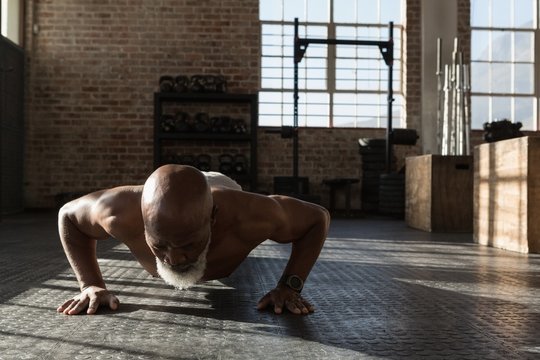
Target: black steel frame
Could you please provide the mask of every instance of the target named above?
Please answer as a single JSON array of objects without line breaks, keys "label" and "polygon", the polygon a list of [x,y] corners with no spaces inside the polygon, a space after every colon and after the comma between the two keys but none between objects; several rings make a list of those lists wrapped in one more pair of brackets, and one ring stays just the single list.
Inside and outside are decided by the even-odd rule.
[{"label": "black steel frame", "polygon": [[300,38],[298,30],[299,25],[298,18],[295,18],[294,27],[295,25],[294,42],[294,101],[293,118],[294,122],[293,127],[293,177],[298,180],[298,149],[299,145],[298,132],[298,102],[299,98],[298,91],[298,65],[303,58],[309,44],[346,45],[377,46],[381,53],[384,61],[388,68],[388,94],[387,98],[388,114],[386,137],[386,170],[389,174],[391,170],[392,148],[392,104],[394,100],[392,84],[393,80],[393,63],[394,55],[393,28],[393,22],[390,22],[388,27],[389,31],[389,39],[385,41],[353,40],[327,39]]}]

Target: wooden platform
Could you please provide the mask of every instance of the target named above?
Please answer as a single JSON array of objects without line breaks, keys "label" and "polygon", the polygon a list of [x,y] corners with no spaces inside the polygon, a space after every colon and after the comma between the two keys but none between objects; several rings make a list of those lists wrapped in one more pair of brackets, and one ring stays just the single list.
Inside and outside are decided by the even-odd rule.
[{"label": "wooden platform", "polygon": [[487,144],[480,145],[475,148],[474,195],[474,240],[478,243],[524,253],[540,253],[540,138],[530,137],[523,137]]},{"label": "wooden platform", "polygon": [[424,155],[422,156],[410,157],[406,158],[406,178],[405,182],[406,190],[405,218],[408,226],[426,231],[441,232],[472,232],[473,226],[472,220],[473,214],[473,173],[472,156],[458,156]]}]

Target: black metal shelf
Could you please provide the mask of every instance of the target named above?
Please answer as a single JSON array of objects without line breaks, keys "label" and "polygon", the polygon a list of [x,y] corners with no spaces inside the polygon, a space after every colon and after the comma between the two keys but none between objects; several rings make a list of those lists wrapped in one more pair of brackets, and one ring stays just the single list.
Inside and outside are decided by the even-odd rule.
[{"label": "black metal shelf", "polygon": [[[249,166],[249,170],[247,174],[235,175],[229,175],[234,179],[242,183],[248,183],[251,191],[256,191],[257,187],[257,138],[258,116],[258,94],[252,94],[208,93],[166,93],[156,92],[154,95],[154,169],[164,164],[162,154],[163,141],[180,141],[204,140],[220,142],[241,142],[248,143],[250,149]],[[163,114],[163,106],[165,103],[188,104],[192,103],[247,104],[250,106],[249,115],[250,118],[248,132],[244,134],[226,133],[209,133],[187,132],[184,133],[174,132],[167,133],[162,131],[160,122]]]},{"label": "black metal shelf", "polygon": [[230,141],[251,141],[252,139],[250,134],[227,134],[205,133],[190,132],[182,133],[173,133],[175,132],[168,133],[162,132],[157,135],[162,139],[195,140],[207,140]]},{"label": "black metal shelf", "polygon": [[218,93],[173,93],[175,92],[167,93],[160,93],[155,93],[154,97],[160,101],[165,102],[176,102],[180,101],[187,102],[234,102],[244,103],[253,101],[257,99],[257,94],[240,94]]}]

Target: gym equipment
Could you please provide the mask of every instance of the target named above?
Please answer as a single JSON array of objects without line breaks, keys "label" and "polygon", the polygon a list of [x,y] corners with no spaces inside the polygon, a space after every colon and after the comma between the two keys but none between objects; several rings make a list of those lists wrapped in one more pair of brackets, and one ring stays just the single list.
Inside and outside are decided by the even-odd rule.
[{"label": "gym equipment", "polygon": [[201,133],[210,131],[209,116],[207,113],[200,112],[195,115],[195,120],[193,124],[193,128],[195,131]]},{"label": "gym equipment", "polygon": [[174,90],[174,80],[172,76],[165,75],[160,77],[159,82],[159,87],[161,92],[173,92]]},{"label": "gym equipment", "polygon": [[227,83],[226,78],[220,75],[215,77],[216,79],[216,89],[215,89],[217,93],[226,93],[227,91]]},{"label": "gym equipment", "polygon": [[443,155],[470,155],[470,140],[471,126],[469,105],[470,85],[469,65],[463,64],[463,56],[458,38],[454,38],[454,46],[452,56],[452,64],[444,66],[444,71],[442,71],[441,57],[442,49],[442,40],[438,37],[437,44],[437,69],[436,73],[438,85],[437,136],[438,152]]},{"label": "gym equipment", "polygon": [[232,132],[238,134],[245,134],[247,131],[247,127],[246,122],[242,119],[233,119],[232,122]]},{"label": "gym equipment", "polygon": [[415,145],[419,137],[415,129],[393,129],[391,135],[392,144],[395,145]]},{"label": "gym equipment", "polygon": [[190,80],[190,89],[192,92],[209,93],[223,93],[227,92],[227,84],[226,80],[223,76],[219,75],[193,75]]},{"label": "gym equipment", "polygon": [[203,75],[193,75],[190,80],[190,90],[193,92],[199,93],[200,92],[204,92],[204,85],[205,81]]},{"label": "gym equipment", "polygon": [[201,154],[197,156],[196,161],[196,166],[199,170],[204,171],[206,172],[211,170],[211,156],[207,154]]},{"label": "gym equipment", "polygon": [[[379,198],[380,176],[386,171],[386,139],[362,138],[358,139],[359,145],[359,150],[362,161],[362,177],[361,188],[362,210],[368,212],[378,212],[379,202]],[[395,160],[393,157],[391,167],[394,168]]]},{"label": "gym equipment", "polygon": [[245,155],[241,154],[236,154],[234,157],[234,173],[238,175],[242,175],[247,173],[247,159]]},{"label": "gym equipment", "polygon": [[211,128],[212,132],[221,133],[230,133],[232,128],[231,119],[230,117],[226,116],[221,116],[219,117],[213,117],[211,120]]},{"label": "gym equipment", "polygon": [[234,157],[229,154],[223,154],[219,156],[219,172],[220,172],[226,175],[231,175],[233,172],[233,158]]},{"label": "gym equipment", "polygon": [[405,213],[405,175],[402,173],[389,173],[385,174],[381,174],[379,179],[380,183],[379,188],[379,202],[378,207],[379,213],[393,216],[397,218],[403,218]]},{"label": "gym equipment", "polygon": [[187,132],[191,131],[191,126],[189,116],[189,114],[185,112],[180,111],[175,114],[174,125],[174,127],[176,132]]},{"label": "gym equipment", "polygon": [[180,93],[186,92],[189,91],[190,80],[187,76],[179,75],[175,77],[174,87],[174,91]]},{"label": "gym equipment", "polygon": [[524,135],[520,130],[522,126],[522,122],[513,123],[507,119],[503,119],[497,121],[487,122],[483,124],[483,129],[485,130],[484,137],[485,142],[492,142],[524,136]]},{"label": "gym equipment", "polygon": [[351,185],[359,182],[359,179],[355,178],[336,178],[332,179],[323,180],[323,184],[329,187],[330,193],[330,198],[329,202],[330,204],[329,209],[331,214],[335,213],[336,209],[336,193],[339,191],[344,191],[345,201],[345,207],[344,209],[347,216],[351,216]]},{"label": "gym equipment", "polygon": [[[385,41],[353,40],[304,38],[299,38],[299,23],[298,18],[295,18],[294,25],[294,84],[293,127],[288,133],[293,137],[293,177],[298,179],[298,152],[299,148],[298,135],[298,102],[299,98],[298,77],[298,65],[302,60],[309,45],[310,44],[343,45],[377,46],[388,68],[388,94],[387,98],[388,110],[387,117],[388,117],[386,141],[386,170],[390,173],[390,166],[392,155],[392,142],[391,138],[392,128],[392,116],[393,90],[392,86],[393,78],[393,53],[394,49],[393,38],[393,22],[389,22],[389,39]],[[298,181],[295,181],[295,186],[298,186]]]},{"label": "gym equipment", "polygon": [[175,130],[175,120],[173,116],[168,114],[163,114],[160,121],[161,130],[167,133],[176,131]]}]

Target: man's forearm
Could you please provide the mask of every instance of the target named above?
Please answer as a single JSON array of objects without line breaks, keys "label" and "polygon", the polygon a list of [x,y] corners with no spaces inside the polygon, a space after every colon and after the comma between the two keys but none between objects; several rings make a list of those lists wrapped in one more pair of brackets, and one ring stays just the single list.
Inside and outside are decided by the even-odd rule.
[{"label": "man's forearm", "polygon": [[326,211],[322,211],[320,218],[305,234],[304,236],[296,240],[292,244],[292,249],[290,258],[284,271],[284,274],[291,275],[296,275],[305,280],[306,280],[312,268],[319,256],[328,232],[329,222],[329,216]]},{"label": "man's forearm", "polygon": [[67,258],[77,278],[81,291],[89,286],[97,286],[105,288],[105,284],[97,261],[96,250],[96,240],[90,238],[79,230],[67,214],[59,214],[59,233],[63,248]]}]

